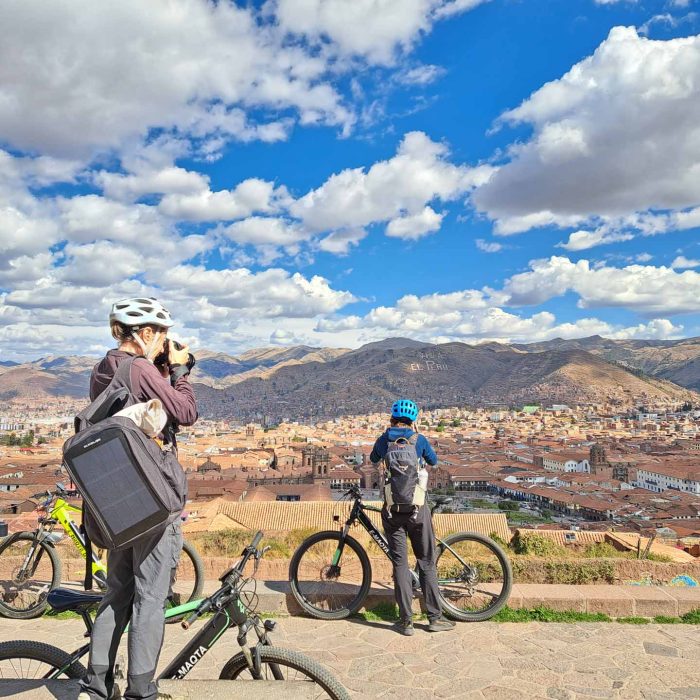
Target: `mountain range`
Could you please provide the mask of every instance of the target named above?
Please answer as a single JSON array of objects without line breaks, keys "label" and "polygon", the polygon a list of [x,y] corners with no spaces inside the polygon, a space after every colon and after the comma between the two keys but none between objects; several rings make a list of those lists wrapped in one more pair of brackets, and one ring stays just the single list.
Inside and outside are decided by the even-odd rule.
[{"label": "mountain range", "polygon": [[[197,364],[190,378],[195,386],[202,415],[213,418],[261,419],[310,419],[380,410],[398,395],[412,396],[426,408],[470,403],[474,405],[515,404],[538,401],[560,403],[610,400],[624,405],[632,402],[659,401],[670,403],[700,402],[700,338],[672,341],[612,340],[594,336],[575,340],[557,339],[540,343],[507,345],[493,342],[471,345],[462,343],[430,344],[403,338],[390,338],[351,350],[303,346],[258,348],[236,356],[205,350],[196,352]],[[0,367],[0,399],[26,399],[53,396],[84,397],[95,358],[77,356],[52,356],[26,363],[3,363]]]}]

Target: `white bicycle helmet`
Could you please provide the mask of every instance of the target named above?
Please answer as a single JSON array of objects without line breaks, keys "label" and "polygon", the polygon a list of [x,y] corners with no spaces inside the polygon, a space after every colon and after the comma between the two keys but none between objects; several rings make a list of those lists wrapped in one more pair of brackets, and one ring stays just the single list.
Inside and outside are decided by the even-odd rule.
[{"label": "white bicycle helmet", "polygon": [[117,322],[129,327],[149,325],[153,325],[169,329],[174,323],[168,310],[158,301],[154,298],[143,298],[139,297],[122,300],[113,304],[109,319],[110,324]]}]

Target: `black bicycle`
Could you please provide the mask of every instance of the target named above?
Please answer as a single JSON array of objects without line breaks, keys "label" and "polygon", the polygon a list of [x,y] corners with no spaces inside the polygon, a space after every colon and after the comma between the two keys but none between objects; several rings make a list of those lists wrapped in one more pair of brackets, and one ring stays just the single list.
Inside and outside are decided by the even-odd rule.
[{"label": "black bicycle", "polygon": [[[241,560],[220,577],[223,586],[207,598],[166,610],[166,618],[188,616],[181,624],[185,630],[201,615],[212,612],[213,616],[168,665],[158,678],[180,680],[185,678],[230,627],[238,627],[237,641],[242,651],[230,658],[221,671],[219,678],[225,680],[261,680],[308,681],[318,687],[315,697],[349,700],[350,696],[344,686],[320,664],[299,652],[271,646],[269,635],[277,624],[272,620],[263,620],[254,612],[256,596],[252,584],[260,560],[268,548],[258,549],[263,534],[259,531],[243,552]],[[51,645],[25,640],[0,643],[0,679],[31,679],[82,678],[87,671],[79,660],[89,652],[89,643],[70,653]],[[48,602],[56,612],[73,611],[80,614],[90,635],[93,625],[91,612],[100,601],[102,595],[57,588],[49,593]],[[247,647],[247,636],[252,628],[258,637],[256,646]],[[250,577],[244,578],[245,566],[253,558],[254,570]]]},{"label": "black bicycle", "polygon": [[[313,617],[330,620],[346,618],[360,609],[369,592],[372,580],[372,572],[369,558],[361,543],[348,534],[351,526],[358,524],[364,528],[382,552],[390,558],[389,546],[385,537],[372,523],[365,511],[382,512],[379,508],[363,503],[360,488],[354,485],[344,496],[354,501],[350,513],[341,531],[322,531],[307,538],[296,550],[290,563],[289,576],[292,593],[303,610]],[[437,551],[436,559],[441,605],[445,614],[459,621],[482,621],[491,618],[506,604],[512,587],[512,570],[507,556],[501,547],[492,539],[476,532],[459,532],[442,539],[436,537]],[[440,497],[435,500],[431,508],[431,515],[437,507],[451,503],[452,498]],[[414,591],[420,588],[417,569],[412,571]]]}]

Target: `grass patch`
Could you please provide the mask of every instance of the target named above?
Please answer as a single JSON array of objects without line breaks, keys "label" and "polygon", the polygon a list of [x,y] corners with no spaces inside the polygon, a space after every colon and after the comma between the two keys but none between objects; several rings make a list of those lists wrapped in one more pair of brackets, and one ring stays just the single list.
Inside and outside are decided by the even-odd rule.
[{"label": "grass patch", "polygon": [[648,618],[636,616],[630,616],[628,617],[624,617],[616,618],[617,622],[625,624],[648,624],[652,621]]},{"label": "grass patch", "polygon": [[557,611],[541,606],[531,609],[512,609],[506,606],[500,610],[491,620],[498,622],[563,622],[567,623],[580,622],[611,622],[612,618],[603,613],[587,613],[572,611]]},{"label": "grass patch", "polygon": [[682,622],[681,618],[677,617],[665,616],[662,615],[653,617],[653,622],[657,624],[677,624]]},{"label": "grass patch", "polygon": [[680,618],[683,623],[692,624],[700,624],[700,608],[698,608],[682,615]]}]

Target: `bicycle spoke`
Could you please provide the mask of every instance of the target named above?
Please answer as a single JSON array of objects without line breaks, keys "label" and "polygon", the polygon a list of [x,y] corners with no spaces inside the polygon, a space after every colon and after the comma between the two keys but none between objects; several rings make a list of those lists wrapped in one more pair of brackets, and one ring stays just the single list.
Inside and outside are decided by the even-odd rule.
[{"label": "bicycle spoke", "polygon": [[495,550],[482,541],[466,537],[443,547],[437,562],[439,587],[445,603],[456,613],[485,614],[500,601],[504,593],[507,583],[503,568]]}]

